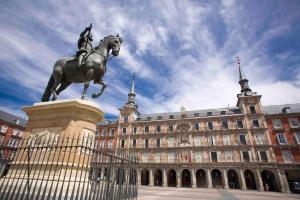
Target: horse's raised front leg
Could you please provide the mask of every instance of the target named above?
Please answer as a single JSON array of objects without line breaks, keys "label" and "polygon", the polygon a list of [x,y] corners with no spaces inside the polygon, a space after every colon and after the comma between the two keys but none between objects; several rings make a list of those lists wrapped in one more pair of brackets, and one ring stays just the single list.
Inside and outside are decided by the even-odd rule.
[{"label": "horse's raised front leg", "polygon": [[100,81],[94,82],[99,84],[103,86],[102,87],[100,91],[101,92],[99,92],[92,94],[92,98],[96,98],[102,95],[103,92],[107,86],[106,81],[105,83],[102,79],[98,80]]},{"label": "horse's raised front leg", "polygon": [[82,99],[85,99],[87,90],[89,86],[89,82],[85,82],[84,84],[84,88],[82,96]]}]

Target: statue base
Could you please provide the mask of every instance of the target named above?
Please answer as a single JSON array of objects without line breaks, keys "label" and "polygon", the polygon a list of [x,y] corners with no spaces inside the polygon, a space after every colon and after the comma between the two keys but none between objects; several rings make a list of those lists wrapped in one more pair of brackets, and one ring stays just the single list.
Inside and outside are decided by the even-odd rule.
[{"label": "statue base", "polygon": [[[91,171],[92,156],[95,150],[95,143],[96,123],[102,120],[104,114],[96,104],[90,101],[84,100],[62,100],[47,102],[36,103],[32,106],[22,108],[28,114],[28,124],[26,129],[24,138],[17,149],[15,160],[10,165],[10,169],[8,173],[0,182],[0,187],[4,188],[0,194],[0,199],[16,199],[17,195],[28,195],[31,197],[38,195],[43,195],[47,196],[57,194],[69,196],[75,192],[82,192],[90,187],[88,184]],[[9,191],[5,189],[9,187]],[[14,192],[9,194],[6,192]]]}]

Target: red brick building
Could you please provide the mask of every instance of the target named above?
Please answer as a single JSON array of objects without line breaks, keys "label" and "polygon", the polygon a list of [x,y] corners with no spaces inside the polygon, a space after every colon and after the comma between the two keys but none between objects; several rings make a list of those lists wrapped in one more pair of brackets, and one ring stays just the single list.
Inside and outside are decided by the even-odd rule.
[{"label": "red brick building", "polygon": [[8,113],[3,111],[0,111],[0,177],[6,174],[6,169],[8,169],[8,163],[12,160],[14,159],[16,148],[18,145],[20,140],[22,139],[24,130],[25,130],[27,121],[24,119],[14,115]]},{"label": "red brick building", "polygon": [[286,105],[266,106],[265,108],[267,112],[265,114],[270,137],[272,142],[275,156],[277,162],[281,171],[286,174],[286,177],[292,192],[299,192],[300,186],[300,104],[292,104],[290,105]]}]

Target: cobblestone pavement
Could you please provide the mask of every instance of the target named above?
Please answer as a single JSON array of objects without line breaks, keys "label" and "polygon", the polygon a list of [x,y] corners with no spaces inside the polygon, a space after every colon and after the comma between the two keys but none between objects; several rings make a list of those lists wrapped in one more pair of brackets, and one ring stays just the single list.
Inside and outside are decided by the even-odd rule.
[{"label": "cobblestone pavement", "polygon": [[150,187],[139,187],[138,191],[139,195],[138,196],[138,200],[197,200],[201,199],[206,200],[211,200],[215,199],[220,200],[276,200],[300,200],[300,195],[296,194],[292,194],[269,192],[248,191],[234,190],[223,190],[199,188],[172,188]]}]

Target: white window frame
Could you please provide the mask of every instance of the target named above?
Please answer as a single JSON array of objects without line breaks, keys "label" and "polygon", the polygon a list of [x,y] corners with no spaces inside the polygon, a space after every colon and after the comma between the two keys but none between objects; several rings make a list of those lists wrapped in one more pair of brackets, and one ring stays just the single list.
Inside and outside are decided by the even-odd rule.
[{"label": "white window frame", "polygon": [[[288,118],[289,124],[291,128],[298,128],[300,125],[298,118]],[[292,123],[294,122],[292,121],[296,122],[297,125],[293,125]]]},{"label": "white window frame", "polygon": [[233,156],[233,151],[224,151],[224,155],[226,163],[227,162],[233,162],[234,161]]},{"label": "white window frame", "polygon": [[296,139],[297,144],[300,144],[300,132],[295,132],[294,135],[295,141]]},{"label": "white window frame", "polygon": [[[260,128],[260,126],[261,124],[259,119],[252,119],[252,124],[253,128]],[[256,126],[254,125],[254,121],[257,121],[258,122],[258,126]]]},{"label": "white window frame", "polygon": [[[198,122],[194,123],[194,130],[198,131],[199,129],[200,131],[200,124],[201,123]],[[198,129],[196,129],[196,128],[196,123],[198,127]]]},{"label": "white window frame", "polygon": [[274,129],[279,129],[283,127],[283,125],[281,119],[279,119],[275,118],[277,119],[272,119],[272,124]]},{"label": "white window frame", "polygon": [[[278,143],[281,145],[285,145],[289,143],[288,142],[286,135],[283,133],[277,133],[276,135]],[[279,136],[282,135],[284,136],[285,143],[280,142]]]},{"label": "white window frame", "polygon": [[269,162],[269,154],[267,150],[260,150],[262,151],[258,151],[258,157],[260,162],[265,162],[265,161],[262,160],[261,156],[261,152],[265,152],[267,157],[267,161],[266,162]]},{"label": "white window frame", "polygon": [[173,163],[175,160],[175,153],[173,152],[168,152],[168,162],[169,162]]},{"label": "white window frame", "polygon": [[6,133],[9,127],[8,126],[3,124],[1,127],[1,133]]},{"label": "white window frame", "polygon": [[283,159],[285,163],[289,163],[293,162],[293,156],[291,152],[291,151],[286,150],[282,150],[281,152]]},{"label": "white window frame", "polygon": [[202,144],[202,137],[200,136],[194,136],[194,145],[197,146],[201,146]]},{"label": "white window frame", "polygon": [[[156,131],[157,133],[161,133],[161,129],[162,129],[161,125],[157,125],[156,127]],[[158,129],[159,126],[159,131]]]},{"label": "white window frame", "polygon": [[[155,143],[156,143],[155,146],[157,148],[161,148],[162,146],[161,141],[162,143],[161,138],[156,138]],[[158,147],[157,142],[159,139],[159,145]]]},{"label": "white window frame", "polygon": [[265,134],[263,133],[256,133],[255,136],[255,141],[257,145],[261,145],[265,144],[265,140],[266,142],[265,138]]},{"label": "white window frame", "polygon": [[195,163],[196,162],[203,162],[203,152],[201,151],[198,151],[194,152]]},{"label": "white window frame", "polygon": [[246,162],[244,160],[243,152],[248,152],[249,160],[249,162],[253,162],[252,161],[251,151],[244,150],[240,151],[240,153],[242,162]]},{"label": "white window frame", "polygon": [[208,138],[208,145],[211,146],[216,146],[216,135],[209,135]]},{"label": "white window frame", "polygon": [[242,135],[246,136],[245,137],[246,144],[242,144],[244,145],[248,145],[248,140],[247,133],[242,133],[238,134],[238,141],[240,145],[241,143],[241,141],[240,136]]},{"label": "white window frame", "polygon": [[161,153],[160,152],[156,152],[155,155],[155,162],[159,163],[161,160]]},{"label": "white window frame", "polygon": [[223,144],[226,145],[231,145],[231,135],[229,134],[224,134],[222,140],[223,138]]},{"label": "white window frame", "polygon": [[173,137],[169,137],[168,140],[168,147],[174,147],[175,145],[174,146],[174,141],[175,141]]}]

